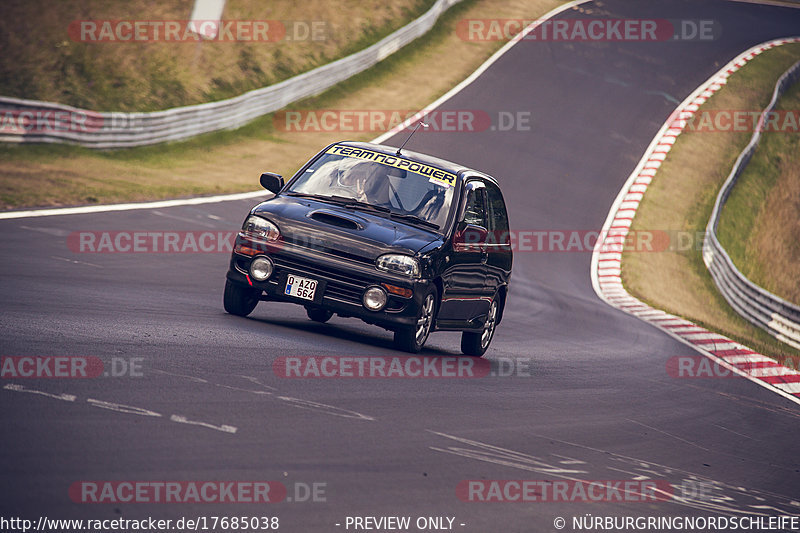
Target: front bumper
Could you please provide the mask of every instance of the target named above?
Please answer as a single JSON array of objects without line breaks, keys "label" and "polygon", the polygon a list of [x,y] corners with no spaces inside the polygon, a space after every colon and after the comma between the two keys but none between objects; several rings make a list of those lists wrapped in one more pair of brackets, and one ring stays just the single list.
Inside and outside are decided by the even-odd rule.
[{"label": "front bumper", "polygon": [[[284,245],[279,248],[263,251],[256,256],[244,255],[236,252],[232,254],[227,278],[232,282],[264,291],[261,299],[294,303],[308,307],[316,307],[326,309],[344,317],[357,317],[368,323],[394,330],[405,327],[414,327],[423,298],[433,284],[428,280],[415,280],[381,271],[371,264],[291,245]],[[370,287],[379,286],[386,284],[411,290],[411,297],[404,297],[389,293],[385,307],[379,311],[371,311],[365,308],[362,302],[363,293]],[[284,294],[288,274],[296,275],[317,280],[318,284],[314,300],[306,300]],[[274,269],[269,279],[259,282],[248,276],[250,263],[257,256],[267,256],[274,262]]]}]

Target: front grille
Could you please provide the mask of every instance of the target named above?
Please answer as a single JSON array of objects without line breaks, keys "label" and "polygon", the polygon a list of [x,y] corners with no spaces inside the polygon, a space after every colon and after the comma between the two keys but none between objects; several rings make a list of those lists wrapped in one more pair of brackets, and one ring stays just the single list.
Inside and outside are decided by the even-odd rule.
[{"label": "front grille", "polygon": [[276,274],[272,274],[274,279],[284,272],[294,273],[307,276],[314,279],[326,280],[326,287],[324,295],[355,304],[361,305],[361,298],[364,291],[369,285],[373,285],[375,281],[365,277],[341,272],[316,264],[312,264],[296,258],[274,257],[276,269]]}]

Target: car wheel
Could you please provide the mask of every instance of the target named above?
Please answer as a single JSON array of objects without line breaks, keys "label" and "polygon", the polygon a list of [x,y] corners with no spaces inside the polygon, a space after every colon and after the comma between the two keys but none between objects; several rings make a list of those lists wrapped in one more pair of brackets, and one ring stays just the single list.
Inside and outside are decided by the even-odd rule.
[{"label": "car wheel", "polygon": [[497,298],[493,298],[483,329],[479,332],[462,332],[461,350],[465,355],[476,356],[481,356],[486,352],[493,337],[496,328],[498,311]]},{"label": "car wheel", "polygon": [[314,307],[307,307],[306,311],[308,318],[315,322],[324,323],[328,321],[332,316],[333,312],[322,308]]},{"label": "car wheel", "polygon": [[426,295],[417,315],[416,326],[405,328],[395,331],[394,336],[394,340],[397,346],[404,351],[412,353],[417,353],[421,350],[427,339],[433,327],[437,308],[437,295],[435,290],[431,290]]},{"label": "car wheel", "polygon": [[247,288],[232,282],[226,279],[224,294],[224,308],[228,313],[239,316],[247,316],[253,311],[259,301],[260,291],[255,289]]}]

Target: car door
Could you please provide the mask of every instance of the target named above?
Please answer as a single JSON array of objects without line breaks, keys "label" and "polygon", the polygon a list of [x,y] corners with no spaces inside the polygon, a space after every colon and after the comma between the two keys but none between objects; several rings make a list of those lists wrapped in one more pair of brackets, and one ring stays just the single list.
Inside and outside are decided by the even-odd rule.
[{"label": "car door", "polygon": [[498,186],[491,181],[485,180],[485,186],[488,220],[488,240],[486,247],[488,252],[486,277],[487,291],[490,296],[494,296],[500,288],[508,283],[512,265],[512,251],[508,218],[505,202]]},{"label": "car door", "polygon": [[460,219],[457,223],[453,236],[449,264],[443,276],[444,293],[439,313],[439,319],[444,327],[448,321],[459,322],[463,325],[487,313],[491,296],[486,283],[488,251],[485,245],[488,238],[489,217],[486,196],[485,183],[479,179],[470,179],[465,186],[465,202]]}]

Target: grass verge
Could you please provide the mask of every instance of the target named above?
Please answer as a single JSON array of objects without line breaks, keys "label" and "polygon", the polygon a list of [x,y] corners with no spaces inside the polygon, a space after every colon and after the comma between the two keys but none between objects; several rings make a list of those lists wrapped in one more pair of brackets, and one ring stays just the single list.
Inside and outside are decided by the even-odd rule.
[{"label": "grass verge", "polygon": [[[752,131],[701,131],[697,130],[681,134],[651,184],[637,212],[632,229],[640,231],[661,229],[686,232],[697,236],[691,249],[649,253],[624,252],[622,263],[622,278],[627,291],[652,306],[686,318],[705,327],[723,334],[781,362],[797,367],[800,360],[800,352],[779,341],[761,329],[752,325],[734,311],[717,290],[702,260],[701,239],[717,194],[740,152],[748,142]],[[728,83],[704,104],[698,112],[728,110],[761,110],[768,104],[776,81],[785,70],[800,58],[800,44],[791,44],[772,49],[758,56],[728,79]],[[783,155],[787,158],[797,157],[796,153]],[[790,217],[796,223],[797,211]],[[734,241],[742,236],[731,235]]]},{"label": "grass verge", "polygon": [[[38,206],[58,206],[145,200],[249,191],[257,188],[257,176],[267,169],[288,176],[324,145],[345,137],[351,140],[370,140],[382,132],[372,131],[351,134],[338,132],[287,132],[278,127],[272,114],[257,119],[239,130],[210,133],[184,142],[113,151],[95,151],[67,145],[40,145],[0,146],[0,207],[5,209]],[[424,107],[464,79],[505,43],[496,41],[484,42],[464,41],[456,33],[456,25],[462,18],[537,18],[564,2],[560,0],[466,0],[447,11],[431,31],[377,65],[319,96],[293,105],[293,109],[415,110]]]}]

